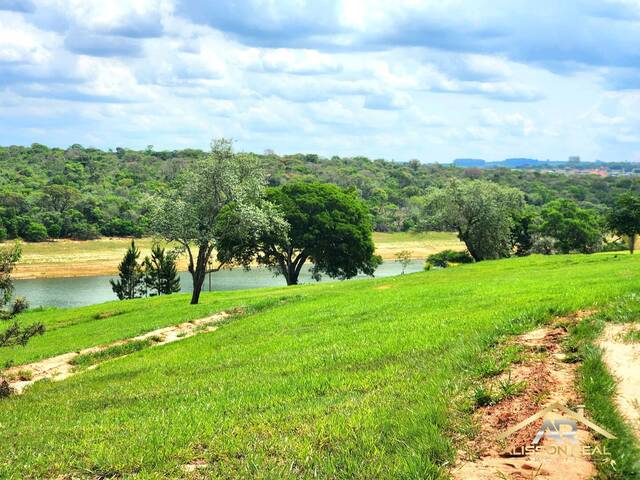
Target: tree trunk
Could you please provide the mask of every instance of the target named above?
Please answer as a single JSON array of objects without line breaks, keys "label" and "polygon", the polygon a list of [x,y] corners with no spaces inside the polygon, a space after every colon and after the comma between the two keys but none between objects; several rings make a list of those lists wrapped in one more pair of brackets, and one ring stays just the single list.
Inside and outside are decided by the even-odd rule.
[{"label": "tree trunk", "polygon": [[204,275],[192,274],[193,284],[192,298],[190,303],[193,305],[198,304],[200,295],[204,281]]},{"label": "tree trunk", "polygon": [[299,274],[294,267],[293,263],[289,262],[287,262],[287,269],[288,271],[286,275],[285,275],[287,283],[288,286],[293,285],[297,285],[298,283],[298,278]]},{"label": "tree trunk", "polygon": [[633,234],[629,236],[629,246],[630,254],[632,254],[633,255],[635,250],[635,246],[637,235],[635,234]]},{"label": "tree trunk", "polygon": [[293,258],[294,254],[292,250],[283,255],[279,259],[279,266],[288,286],[293,285],[297,285],[300,271],[306,261],[307,257],[303,252],[299,253],[295,259]]},{"label": "tree trunk", "polygon": [[458,232],[458,236],[460,240],[464,243],[467,248],[468,251],[471,256],[476,262],[481,261],[480,255],[476,252],[472,245],[468,240],[464,234],[459,230]]},{"label": "tree trunk", "polygon": [[198,304],[200,295],[206,274],[208,258],[210,253],[208,245],[200,245],[195,266],[191,263],[189,266],[189,270],[192,276],[193,286],[191,302],[192,305]]}]

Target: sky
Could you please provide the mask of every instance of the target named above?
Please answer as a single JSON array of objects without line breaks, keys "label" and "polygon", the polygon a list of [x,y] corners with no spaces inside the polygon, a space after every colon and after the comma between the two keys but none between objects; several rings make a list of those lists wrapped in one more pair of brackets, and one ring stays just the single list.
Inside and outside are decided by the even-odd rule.
[{"label": "sky", "polygon": [[559,160],[578,154],[584,161],[640,161],[640,0],[423,0],[210,0],[0,0],[0,145],[29,145],[35,142],[63,148],[75,143],[101,148],[207,149],[212,138],[234,138],[236,149],[244,151],[352,156],[447,163],[456,158],[502,159],[515,156]]}]

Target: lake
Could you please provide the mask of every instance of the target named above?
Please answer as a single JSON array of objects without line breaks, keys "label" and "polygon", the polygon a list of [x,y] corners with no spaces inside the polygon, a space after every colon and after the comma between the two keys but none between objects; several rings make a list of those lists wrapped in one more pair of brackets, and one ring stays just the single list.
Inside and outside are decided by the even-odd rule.
[{"label": "lake", "polygon": [[[116,277],[110,275],[64,278],[15,280],[16,295],[27,297],[31,307],[45,306],[71,307],[95,304],[113,300],[117,298],[112,291],[109,280]],[[225,270],[211,274],[211,291],[248,289],[264,287],[285,286],[285,279],[281,276],[274,276],[272,272],[259,266],[248,271],[241,269]],[[401,267],[399,263],[392,261],[384,261],[375,272],[375,277],[385,277],[401,274]],[[190,273],[180,272],[182,292],[190,292],[192,285]],[[407,273],[422,271],[424,263],[422,260],[413,260],[406,269]],[[311,276],[309,267],[300,274],[299,283],[315,283]],[[205,279],[204,290],[209,291],[209,282]],[[322,281],[337,281],[324,276]],[[364,275],[355,278],[369,278]]]}]

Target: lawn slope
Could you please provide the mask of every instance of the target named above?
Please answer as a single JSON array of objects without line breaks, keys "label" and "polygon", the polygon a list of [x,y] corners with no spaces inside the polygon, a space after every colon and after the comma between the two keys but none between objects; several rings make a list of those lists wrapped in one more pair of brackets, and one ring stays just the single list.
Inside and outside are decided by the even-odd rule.
[{"label": "lawn slope", "polygon": [[[49,341],[64,341],[64,349],[75,349],[90,342],[94,329],[111,338],[138,329],[137,321],[150,328],[202,315],[244,304],[248,311],[216,331],[112,360],[63,382],[34,384],[24,395],[2,401],[0,412],[0,478],[41,478],[70,474],[82,477],[184,478],[184,465],[200,464],[205,478],[441,478],[455,455],[453,439],[469,430],[470,385],[487,351],[501,336],[519,333],[552,316],[603,303],[638,289],[640,260],[627,255],[574,255],[503,260],[391,278],[252,291],[205,294],[203,306],[190,307],[185,296],[128,302],[130,323],[121,321],[125,315],[96,318],[120,305],[114,303],[71,310],[73,316],[94,319],[65,324],[63,311],[33,313],[30,318],[49,319]],[[46,337],[19,353],[23,359],[41,355],[47,348]]]}]

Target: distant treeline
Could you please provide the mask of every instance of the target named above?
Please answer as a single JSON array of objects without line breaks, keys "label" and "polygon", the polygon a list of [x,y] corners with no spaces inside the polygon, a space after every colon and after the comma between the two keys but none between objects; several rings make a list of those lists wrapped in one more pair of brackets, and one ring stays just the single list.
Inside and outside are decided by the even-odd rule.
[{"label": "distant treeline", "polygon": [[[0,147],[0,240],[19,237],[29,241],[41,241],[51,238],[91,239],[100,236],[141,236],[148,232],[144,195],[161,191],[189,164],[208,153],[200,150],[154,151],[152,147],[139,151],[118,148],[108,151],[74,145],[66,149],[52,148],[38,144],[27,147]],[[357,191],[369,208],[377,231],[408,231],[419,225],[422,200],[429,189],[443,187],[450,178],[482,179],[517,188],[524,192],[527,204],[539,207],[557,198],[573,199],[584,207],[604,212],[619,194],[630,191],[640,193],[640,177],[630,176],[600,178],[594,175],[569,175],[520,170],[498,169],[459,168],[434,164],[422,164],[416,160],[403,163],[362,157],[344,158],[339,157],[323,158],[313,154],[279,155],[269,152],[258,156],[267,172],[270,186],[275,186],[298,180],[314,179]]]}]

